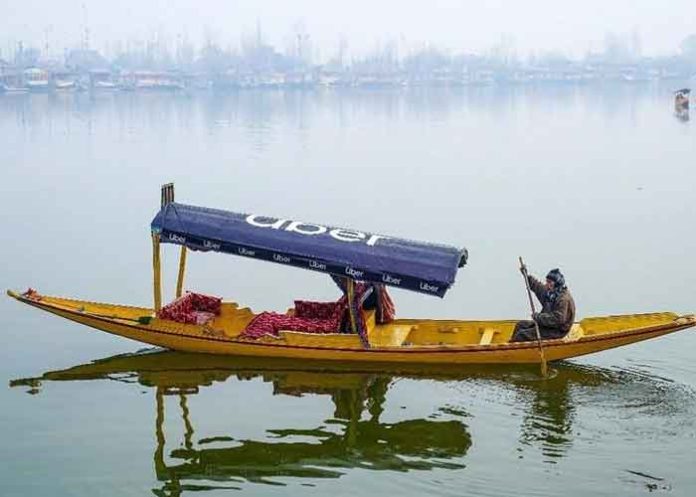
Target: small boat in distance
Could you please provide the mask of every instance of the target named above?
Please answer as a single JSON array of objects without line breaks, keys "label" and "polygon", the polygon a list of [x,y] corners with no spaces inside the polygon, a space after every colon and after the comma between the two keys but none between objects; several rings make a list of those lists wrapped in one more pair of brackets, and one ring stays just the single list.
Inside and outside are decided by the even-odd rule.
[{"label": "small boat in distance", "polygon": [[[394,305],[386,289],[391,286],[442,298],[454,283],[457,272],[467,263],[467,249],[410,240],[282,218],[239,213],[175,203],[173,185],[163,186],[161,208],[151,223],[154,307],[133,307],[42,295],[31,289],[23,293],[8,291],[8,295],[26,304],[100,330],[156,346],[186,352],[353,363],[390,363],[394,365],[438,365],[536,363],[542,361],[537,342],[509,342],[517,320],[463,320],[395,319]],[[256,312],[235,302],[224,302],[218,297],[182,292],[188,250],[237,255],[329,274],[343,294],[335,303],[297,300],[286,313]],[[667,312],[642,314],[588,317],[575,324],[565,338],[542,340],[546,360],[566,359],[638,342],[695,326],[696,316]],[[161,244],[180,245],[180,257],[175,301],[162,306],[160,256]]]},{"label": "small boat in distance", "polygon": [[678,111],[686,109],[687,111],[689,108],[689,104],[690,88],[684,88],[674,92],[675,98],[675,110]]},{"label": "small boat in distance", "polygon": [[29,68],[24,71],[25,84],[29,91],[36,92],[45,92],[50,90],[49,77],[49,73],[43,69],[35,68]]},{"label": "small boat in distance", "polygon": [[111,71],[106,69],[98,70],[97,69],[89,71],[89,88],[92,90],[116,90],[119,88],[117,83],[115,82]]},{"label": "small boat in distance", "polygon": [[78,75],[66,69],[61,70],[56,70],[52,72],[51,77],[53,87],[56,91],[63,92],[78,90]]},{"label": "small boat in distance", "polygon": [[1,82],[0,83],[0,94],[14,95],[15,94],[24,94],[29,92],[28,88],[19,86],[13,86],[7,85]]},{"label": "small boat in distance", "polygon": [[12,71],[7,71],[1,74],[0,75],[0,94],[6,94],[10,95],[28,93],[28,89],[24,83],[23,75],[21,71],[17,70]]},{"label": "small boat in distance", "polygon": [[674,110],[676,118],[683,122],[689,122],[689,102],[690,88],[684,88],[675,92]]}]

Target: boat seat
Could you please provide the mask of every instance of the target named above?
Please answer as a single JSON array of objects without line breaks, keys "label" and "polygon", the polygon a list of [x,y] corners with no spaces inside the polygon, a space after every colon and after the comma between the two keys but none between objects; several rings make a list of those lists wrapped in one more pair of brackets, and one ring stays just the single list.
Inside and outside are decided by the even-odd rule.
[{"label": "boat seat", "polygon": [[485,328],[482,332],[481,338],[479,344],[480,345],[487,345],[491,344],[493,339],[495,335],[499,333],[499,330],[498,330],[494,328]]},{"label": "boat seat", "polygon": [[410,344],[407,340],[410,333],[417,328],[416,326],[407,325],[403,326],[394,326],[389,333],[382,335],[379,345],[393,347],[399,347]]},{"label": "boat seat", "polygon": [[584,335],[584,331],[580,323],[574,323],[569,331],[563,338],[564,341],[573,341],[582,338]]}]

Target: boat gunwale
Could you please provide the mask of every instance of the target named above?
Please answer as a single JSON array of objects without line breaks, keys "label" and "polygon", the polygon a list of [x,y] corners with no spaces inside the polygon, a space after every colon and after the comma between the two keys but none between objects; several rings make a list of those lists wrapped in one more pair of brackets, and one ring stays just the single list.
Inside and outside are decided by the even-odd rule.
[{"label": "boat gunwale", "polygon": [[[275,344],[269,342],[255,341],[209,335],[194,335],[187,333],[175,333],[168,331],[134,324],[131,320],[115,317],[109,318],[68,308],[59,305],[44,303],[9,290],[6,294],[19,301],[54,314],[60,312],[88,318],[107,323],[113,323],[146,333],[181,337],[194,340],[242,345],[270,347],[278,349],[309,350],[317,350],[341,352],[430,354],[498,352],[508,350],[524,350],[538,347],[536,342],[519,342],[493,343],[486,345],[477,344],[457,347],[435,345],[431,347],[425,346],[397,346],[389,347],[379,346],[363,348],[347,347],[322,347],[306,345]],[[544,348],[571,346],[577,344],[603,341],[627,337],[637,337],[662,331],[679,331],[696,326],[696,317],[692,314],[680,315],[671,323],[591,336],[584,336],[573,340],[559,339],[543,340]],[[99,305],[115,305],[110,304],[75,300],[77,301]],[[135,306],[118,306],[134,309],[148,309]],[[282,330],[287,332],[302,333],[291,330]],[[679,323],[684,317],[687,321]],[[118,333],[111,333],[120,336]]]}]

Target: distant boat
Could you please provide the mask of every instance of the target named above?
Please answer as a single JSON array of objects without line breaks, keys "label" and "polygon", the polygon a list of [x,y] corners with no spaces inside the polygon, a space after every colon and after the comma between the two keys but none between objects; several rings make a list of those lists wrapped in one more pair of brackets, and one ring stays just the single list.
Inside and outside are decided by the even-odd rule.
[{"label": "distant boat", "polygon": [[52,71],[49,77],[51,86],[53,90],[64,92],[74,91],[78,89],[78,75],[70,70],[64,68]]},{"label": "distant boat", "polygon": [[41,92],[50,90],[49,79],[49,75],[47,71],[37,68],[29,68],[24,71],[25,83],[29,91]]},{"label": "distant boat", "polygon": [[184,85],[175,81],[171,80],[151,79],[144,79],[137,82],[135,88],[142,90],[166,90],[164,91],[180,90],[184,89]]},{"label": "distant boat", "polygon": [[92,70],[89,74],[89,81],[91,89],[96,90],[110,90],[110,91],[119,89],[119,85],[114,81],[111,71],[107,70]]},{"label": "distant boat", "polygon": [[186,88],[184,85],[176,74],[162,72],[144,71],[138,71],[129,76],[128,80],[129,84],[132,84],[136,90],[147,90],[170,91],[182,90]]},{"label": "distant boat", "polygon": [[676,112],[677,111],[689,109],[689,104],[690,88],[683,88],[674,92],[675,97],[675,101],[674,103]]},{"label": "distant boat", "polygon": [[23,94],[28,92],[28,88],[25,86],[22,72],[17,70],[10,71],[6,71],[0,75],[0,94]]},{"label": "distant boat", "polygon": [[54,86],[55,90],[62,91],[71,91],[77,89],[77,85],[75,81],[65,80],[58,80],[54,81]]},{"label": "distant boat", "polygon": [[12,95],[13,94],[25,94],[29,91],[27,87],[23,86],[17,86],[11,85],[4,83],[0,83],[0,94]]},{"label": "distant boat", "polygon": [[118,85],[110,81],[97,81],[91,86],[96,90],[114,90],[118,89]]}]

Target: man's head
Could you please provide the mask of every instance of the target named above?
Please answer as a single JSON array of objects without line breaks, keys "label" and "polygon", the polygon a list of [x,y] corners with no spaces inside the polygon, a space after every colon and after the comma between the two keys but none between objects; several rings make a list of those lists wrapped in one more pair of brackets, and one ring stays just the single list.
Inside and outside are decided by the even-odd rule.
[{"label": "man's head", "polygon": [[548,290],[561,289],[565,287],[565,279],[563,275],[558,268],[553,268],[555,269],[550,270],[546,276],[546,286]]}]

